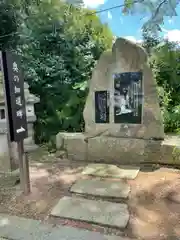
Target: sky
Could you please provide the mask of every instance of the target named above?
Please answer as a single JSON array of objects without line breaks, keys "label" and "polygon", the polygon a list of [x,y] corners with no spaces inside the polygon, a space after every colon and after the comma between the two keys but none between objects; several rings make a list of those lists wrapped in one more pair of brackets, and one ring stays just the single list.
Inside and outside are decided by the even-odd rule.
[{"label": "sky", "polygon": [[[143,16],[139,14],[126,16],[122,14],[122,9],[120,8],[115,8],[117,9],[106,11],[107,12],[98,13],[98,15],[103,23],[107,23],[111,29],[114,35],[114,36],[118,36],[125,37],[133,41],[141,41],[142,38],[141,31],[143,23],[147,20],[146,16]],[[167,17],[165,19],[164,24],[162,27],[163,30],[161,34],[164,38],[168,38],[171,41],[179,41],[180,43],[180,3],[176,10],[178,15],[179,16],[171,18]],[[84,0],[84,3],[86,7],[93,9],[100,10],[113,7],[119,5],[123,3],[123,0]]]}]

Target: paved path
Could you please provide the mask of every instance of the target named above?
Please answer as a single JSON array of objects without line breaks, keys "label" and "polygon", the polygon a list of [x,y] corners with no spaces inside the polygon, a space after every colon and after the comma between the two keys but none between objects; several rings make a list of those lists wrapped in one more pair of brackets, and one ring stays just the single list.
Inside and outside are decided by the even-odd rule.
[{"label": "paved path", "polygon": [[[51,212],[51,215],[90,222],[107,225],[114,227],[126,228],[129,218],[128,206],[124,203],[117,203],[110,201],[106,201],[104,197],[121,198],[126,199],[130,191],[130,188],[124,179],[134,179],[137,175],[140,169],[136,168],[123,167],[119,168],[113,165],[99,164],[91,164],[84,168],[83,174],[88,174],[100,177],[105,176],[111,178],[118,178],[115,180],[111,179],[105,180],[95,178],[87,180],[80,179],[72,186],[71,191],[77,193],[88,195],[92,195],[101,197],[101,200],[92,200],[77,196],[61,198],[58,203]],[[6,239],[11,240],[93,240],[129,240],[126,238],[122,238],[119,236],[109,236],[98,233],[66,226],[60,226],[54,227],[49,224],[44,224],[39,221],[1,214],[0,217],[0,240]]]},{"label": "paved path", "polygon": [[14,216],[10,216],[5,214],[1,214],[0,217],[0,240],[4,239],[3,238],[11,240],[93,240],[128,240],[130,239],[113,236],[108,236],[100,234],[101,233],[91,232],[86,230],[82,230],[70,227],[64,226],[53,227],[52,225],[48,224],[44,224],[39,221],[35,220],[27,219]]},{"label": "paved path", "polygon": [[[125,179],[134,179],[137,175],[140,168],[127,166],[118,167],[114,165],[102,164],[88,164],[84,169],[82,173],[84,175],[93,175],[94,179],[80,179],[72,186],[70,191],[78,194],[82,194],[86,196],[90,195],[96,197],[96,196],[101,197],[101,200],[92,200],[74,196],[72,197],[64,197],[60,199],[58,203],[53,209],[51,213],[52,216],[83,221],[104,225],[112,227],[117,227],[122,229],[126,227],[128,223],[129,219],[129,213],[127,204],[123,203],[118,203],[104,200],[108,197],[110,199],[126,199],[128,196],[130,191],[130,187],[125,181]],[[107,180],[97,179],[95,177],[104,177],[113,178]],[[115,178],[117,180],[111,180]]]}]

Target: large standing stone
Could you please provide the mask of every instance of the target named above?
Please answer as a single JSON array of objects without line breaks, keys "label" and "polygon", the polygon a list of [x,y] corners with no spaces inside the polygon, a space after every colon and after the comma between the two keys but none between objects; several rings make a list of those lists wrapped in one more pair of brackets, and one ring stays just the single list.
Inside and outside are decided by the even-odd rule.
[{"label": "large standing stone", "polygon": [[53,209],[51,213],[52,216],[60,217],[77,220],[85,221],[100,224],[102,224],[113,227],[125,228],[127,224],[129,219],[129,215],[127,205],[125,204],[106,202],[108,201],[100,201],[90,200],[78,198],[67,197],[63,197]]},{"label": "large standing stone", "polygon": [[85,123],[85,132],[81,138],[77,135],[74,139],[65,137],[63,148],[67,150],[68,158],[76,160],[82,160],[92,162],[97,162],[125,164],[148,162],[162,162],[164,158],[164,151],[162,147],[162,142],[164,139],[164,131],[155,80],[154,81],[152,71],[148,65],[147,60],[147,55],[145,51],[141,46],[122,38],[118,38],[113,45],[112,50],[103,53],[98,62],[92,74],[92,78],[89,81],[89,90],[83,114]]},{"label": "large standing stone", "polygon": [[[102,135],[120,137],[128,137],[148,139],[152,138],[155,139],[164,139],[164,132],[156,88],[156,84],[154,80],[152,75],[152,71],[149,67],[147,63],[147,55],[142,47],[136,44],[127,40],[122,38],[118,38],[113,46],[112,51],[106,52],[102,55],[93,73],[92,78],[89,83],[89,93],[86,102],[84,113],[85,127],[85,131],[89,137],[94,137],[98,135]],[[120,124],[114,124],[114,80],[113,78],[114,74],[125,73],[130,72],[142,72],[142,83],[143,95],[142,124],[130,124],[126,123]],[[108,90],[110,95],[108,103],[109,105],[109,123],[102,123],[100,124],[95,122],[95,91],[104,91]]]}]

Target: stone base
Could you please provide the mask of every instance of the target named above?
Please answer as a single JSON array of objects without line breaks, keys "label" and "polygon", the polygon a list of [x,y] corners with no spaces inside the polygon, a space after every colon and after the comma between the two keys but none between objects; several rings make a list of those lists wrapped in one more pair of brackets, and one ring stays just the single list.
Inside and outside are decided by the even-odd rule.
[{"label": "stone base", "polygon": [[167,138],[163,141],[155,140],[148,140],[132,138],[119,138],[103,136],[96,137],[87,139],[85,134],[81,133],[59,133],[56,138],[57,149],[63,149],[67,151],[68,158],[72,160],[78,160],[90,162],[112,163],[123,164],[136,164],[148,162],[151,163],[174,164],[180,164],[180,141],[172,141],[172,138]]},{"label": "stone base", "polygon": [[[16,185],[20,180],[20,175],[19,168],[18,168],[15,170],[14,170],[9,167],[3,168],[1,166],[0,171],[0,189],[12,187]],[[38,147],[38,146],[34,144],[35,145],[26,145],[25,143],[24,147],[24,151],[27,153],[29,153],[36,150]],[[0,161],[4,160],[4,163],[7,163],[9,161],[9,157],[4,158],[0,157]]]},{"label": "stone base", "polygon": [[56,145],[57,149],[66,150],[68,155],[68,158],[74,160],[81,160],[83,161],[87,159],[87,143],[85,140],[85,135],[82,133],[58,133],[56,137]]},{"label": "stone base", "polygon": [[17,170],[10,172],[0,172],[0,189],[11,187],[15,186],[20,180],[20,173],[18,168]]},{"label": "stone base", "polygon": [[25,153],[29,153],[35,151],[39,148],[38,145],[34,144],[28,145],[29,144],[24,144],[24,151]]}]

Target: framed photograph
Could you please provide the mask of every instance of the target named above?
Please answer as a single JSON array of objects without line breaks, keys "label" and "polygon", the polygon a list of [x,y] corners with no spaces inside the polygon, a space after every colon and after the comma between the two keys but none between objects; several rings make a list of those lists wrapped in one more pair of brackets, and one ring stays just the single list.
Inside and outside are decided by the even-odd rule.
[{"label": "framed photograph", "polygon": [[141,124],[142,122],[143,97],[142,75],[142,72],[126,72],[124,73],[120,73],[114,74],[114,123]]}]

